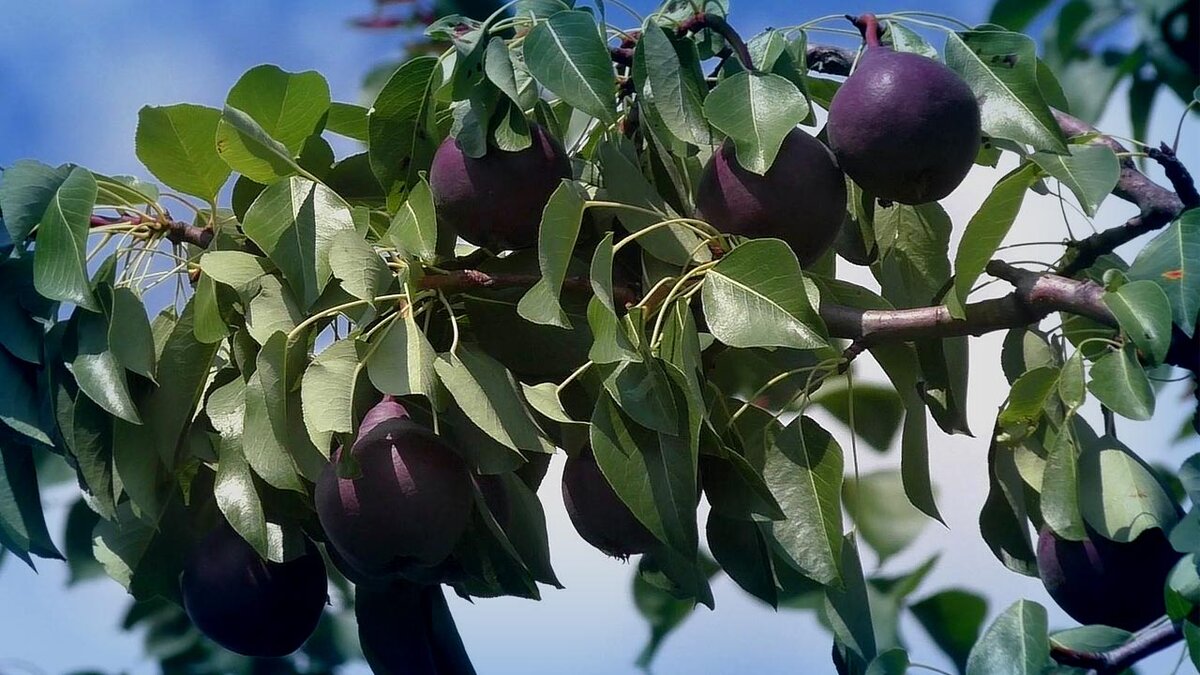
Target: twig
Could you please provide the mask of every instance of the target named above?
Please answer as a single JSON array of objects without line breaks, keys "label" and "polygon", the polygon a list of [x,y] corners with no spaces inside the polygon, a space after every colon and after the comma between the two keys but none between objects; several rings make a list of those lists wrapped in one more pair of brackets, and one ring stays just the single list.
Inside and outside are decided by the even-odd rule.
[{"label": "twig", "polygon": [[1088,670],[1096,675],[1112,675],[1122,672],[1142,659],[1179,642],[1183,637],[1180,627],[1172,623],[1164,623],[1137,634],[1126,643],[1107,651],[1097,652],[1078,651],[1059,645],[1051,645],[1051,655],[1059,664]]},{"label": "twig", "polygon": [[1162,166],[1167,177],[1171,183],[1183,205],[1184,210],[1200,207],[1200,197],[1193,179],[1186,167],[1178,159],[1175,152],[1170,146],[1163,142],[1158,149],[1152,148],[1148,150],[1148,156]]}]

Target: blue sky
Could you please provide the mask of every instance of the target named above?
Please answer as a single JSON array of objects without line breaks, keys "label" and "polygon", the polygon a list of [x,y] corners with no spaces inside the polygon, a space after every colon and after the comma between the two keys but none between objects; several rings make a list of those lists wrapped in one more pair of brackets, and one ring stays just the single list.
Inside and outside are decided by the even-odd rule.
[{"label": "blue sky", "polygon": [[[346,20],[369,9],[369,1],[267,0],[0,0],[4,32],[0,42],[0,166],[28,156],[50,163],[74,162],[102,172],[147,175],[134,156],[132,142],[139,107],[185,101],[217,106],[241,73],[259,63],[275,63],[290,71],[316,69],[327,77],[336,100],[357,101],[361,76],[373,64],[399,53],[396,36],[350,30]],[[482,600],[472,606],[450,599],[466,642],[482,673],[564,673],[583,675],[635,672],[631,664],[647,633],[628,596],[632,567],[608,560],[578,539],[562,511],[557,482],[558,461],[541,494],[549,512],[552,553],[565,591],[547,591],[541,603],[510,599]],[[42,561],[38,575],[9,559],[0,569],[0,672],[22,670],[21,663],[49,674],[82,668],[154,672],[141,657],[140,640],[115,628],[126,601],[122,589],[108,580],[93,581],[64,593],[65,567]],[[659,673],[830,673],[829,639],[809,614],[770,611],[721,577],[716,583],[717,612],[701,609],[665,644],[657,665]],[[1049,602],[1038,581],[1007,574],[979,539],[976,518],[986,492],[986,438],[945,437],[933,432],[931,458],[949,528],[929,525],[916,547],[889,561],[884,570],[897,575],[940,551],[942,560],[916,597],[958,585],[983,591],[990,599],[990,617],[1021,596],[1049,605],[1053,625],[1067,627],[1070,621]],[[973,342],[971,426],[978,431],[987,430],[1004,393],[998,368],[999,335]],[[866,7],[809,2],[733,0],[733,22],[750,34],[766,25],[794,24],[835,11],[862,12]],[[1200,447],[1166,448],[1183,414],[1176,386],[1161,397],[1158,422],[1122,425],[1146,457],[1176,465]],[[1011,241],[1055,239],[1065,235],[1056,201],[1031,197],[1011,235]],[[946,203],[958,233],[1000,174],[978,170]],[[911,8],[948,13],[969,22],[982,21],[988,3],[934,0],[918,3],[876,2],[868,7],[877,12]],[[1153,140],[1171,136],[1182,106],[1166,95],[1160,99],[1150,128]],[[947,666],[913,620],[902,624],[916,661]],[[1098,228],[1117,225],[1132,214],[1132,207],[1110,200],[1096,220]],[[60,532],[70,494],[59,491],[47,495],[55,532]],[[1128,133],[1122,94],[1101,125],[1118,133]],[[1169,672],[1178,653],[1174,650],[1147,665],[1146,672]],[[1196,139],[1185,136],[1183,159],[1200,168]],[[885,457],[865,457],[865,469],[895,465],[895,452]],[[622,12],[609,4],[609,16],[617,21]],[[631,4],[643,11],[652,3],[635,0]],[[846,434],[831,424],[847,448]],[[1191,122],[1184,133],[1197,134]]]}]

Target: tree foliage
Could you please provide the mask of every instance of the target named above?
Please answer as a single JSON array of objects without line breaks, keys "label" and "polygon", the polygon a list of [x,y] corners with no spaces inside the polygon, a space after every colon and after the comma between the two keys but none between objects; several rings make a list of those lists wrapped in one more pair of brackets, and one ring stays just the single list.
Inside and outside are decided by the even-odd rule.
[{"label": "tree foliage", "polygon": [[[631,28],[594,5],[522,0],[508,11],[429,17],[428,38],[449,48],[388,68],[370,107],[334,101],[321,74],[256,66],[233,85],[221,110],[189,104],[142,108],[134,144],[154,182],[25,160],[4,168],[0,188],[0,548],[33,566],[33,557],[67,559],[74,581],[106,572],[134,597],[123,625],[148,627],[147,649],[170,672],[249,672],[259,666],[207,643],[180,608],[179,574],[199,541],[225,521],[265,560],[283,564],[317,544],[335,558],[314,510],[314,486],[333,456],[340,479],[360,471],[349,454],[366,412],[385,394],[456,450],[475,477],[471,516],[452,554],[436,567],[406,570],[406,583],[447,586],[463,597],[536,597],[557,584],[538,489],[551,455],[592,456],[606,485],[650,537],[636,568],[632,597],[652,628],[642,664],[698,604],[714,605],[710,581],[718,571],[769,606],[815,611],[833,636],[833,659],[840,673],[902,673],[908,664],[898,618],[909,611],[963,673],[1034,673],[1124,667],[1169,642],[1200,635],[1197,510],[1183,511],[1173,483],[1195,504],[1197,457],[1165,480],[1112,421],[1154,418],[1161,379],[1173,366],[1194,379],[1200,360],[1200,199],[1169,145],[1146,154],[1167,168],[1170,190],[1139,174],[1127,149],[1087,125],[1127,67],[1082,51],[1079,42],[1115,19],[1062,13],[1053,45],[1039,57],[1024,29],[1045,3],[998,3],[991,24],[972,27],[902,15],[880,16],[890,48],[942,60],[980,102],[983,141],[976,165],[1012,164],[966,223],[954,223],[939,205],[881,202],[850,181],[838,244],[808,265],[783,240],[724,234],[695,212],[702,167],[727,137],[747,173],[767,175],[791,130],[819,137],[826,110],[857,56],[853,50],[816,44],[803,25],[740,38],[724,0],[702,7],[672,0]],[[929,474],[929,418],[944,434],[967,434],[969,336],[1006,330],[1002,363],[1011,388],[990,432],[988,495],[978,525],[999,562],[1018,574],[1039,575],[1038,533],[1074,543],[1097,536],[1119,546],[1149,531],[1168,536],[1180,559],[1164,583],[1168,621],[1136,635],[1097,625],[1049,635],[1044,607],[1022,599],[985,627],[986,603],[967,589],[918,590],[936,559],[895,578],[864,571],[865,550],[882,560],[903,551],[942,510]],[[542,131],[562,141],[572,168],[544,203],[535,247],[501,253],[456,242],[428,179],[436,149],[450,136],[466,158],[524,151]],[[1026,196],[1060,187],[1091,217],[1111,193],[1141,208],[1127,225],[1064,245],[1035,272],[996,260]],[[333,605],[286,672],[330,672],[358,654],[353,628],[354,582],[332,570]],[[48,534],[39,493],[65,465],[81,489],[61,550]],[[874,451],[885,452],[899,439],[899,469],[858,475],[852,454],[808,413],[817,405]],[[1163,83],[1191,101],[1168,31],[1124,56],[1149,55]],[[440,590],[411,594],[425,610],[429,641],[458,640]],[[888,382],[857,382],[854,361],[873,358]],[[979,300],[975,291],[985,276],[1011,284],[1011,294]],[[837,278],[846,265],[869,269],[878,291]],[[1145,234],[1149,242],[1129,261],[1112,249]],[[359,142],[360,153],[335,157],[331,135]]]}]

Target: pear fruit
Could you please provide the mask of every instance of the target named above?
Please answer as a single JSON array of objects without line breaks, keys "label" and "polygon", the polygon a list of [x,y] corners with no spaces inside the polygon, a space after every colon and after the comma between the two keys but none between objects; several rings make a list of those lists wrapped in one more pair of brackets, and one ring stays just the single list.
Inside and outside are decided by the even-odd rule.
[{"label": "pear fruit", "polygon": [[803,266],[814,263],[836,240],[846,209],[846,188],[843,175],[829,150],[818,140],[796,127],[787,134],[773,163],[764,175],[758,175],[742,167],[737,161],[734,144],[727,139],[713,155],[703,171],[696,196],[697,215],[721,232],[755,238],[778,238],[788,243]]},{"label": "pear fruit", "polygon": [[937,61],[918,54],[896,51],[880,43],[879,28],[875,16],[867,13],[855,21],[865,37],[866,47],[855,69],[834,95],[829,110],[827,129],[829,143],[843,171],[868,193],[883,200],[912,205],[935,201],[948,195],[964,180],[978,153],[982,138],[979,104],[969,86],[951,69]]},{"label": "pear fruit", "polygon": [[573,525],[583,539],[609,556],[624,559],[632,555],[648,552],[657,539],[636,517],[615,492],[599,467],[591,448],[585,448],[578,453],[567,458],[562,479],[562,494],[567,512]]}]

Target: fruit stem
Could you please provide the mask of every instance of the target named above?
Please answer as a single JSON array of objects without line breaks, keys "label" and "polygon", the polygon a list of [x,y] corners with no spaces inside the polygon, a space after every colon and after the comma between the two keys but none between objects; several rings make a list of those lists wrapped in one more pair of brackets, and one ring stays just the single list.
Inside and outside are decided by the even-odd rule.
[{"label": "fruit stem", "polygon": [[680,33],[695,32],[707,28],[719,34],[736,54],[742,66],[751,73],[760,72],[755,66],[748,48],[745,42],[737,31],[720,15],[713,13],[700,13],[692,18],[684,21],[680,24],[678,29]]},{"label": "fruit stem", "polygon": [[879,26],[878,21],[875,15],[871,13],[865,13],[857,17],[846,15],[846,17],[861,33],[866,44],[869,47],[881,46]]}]

